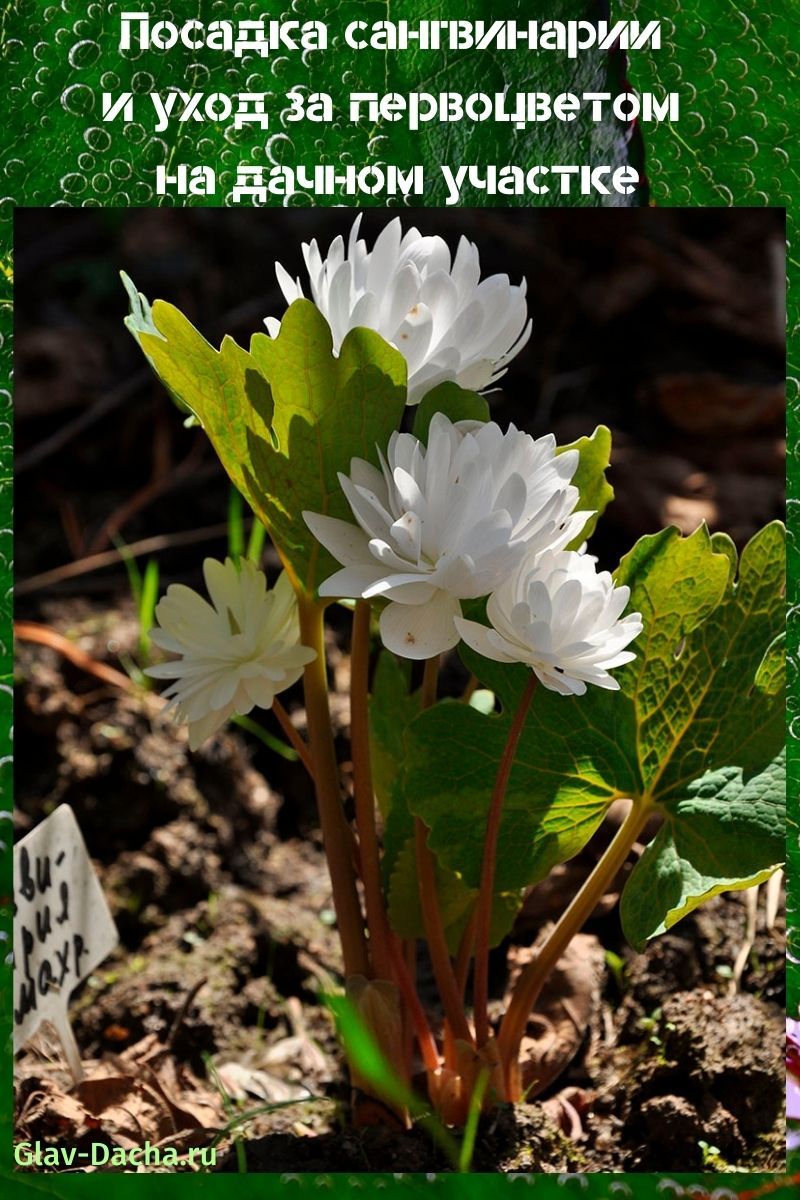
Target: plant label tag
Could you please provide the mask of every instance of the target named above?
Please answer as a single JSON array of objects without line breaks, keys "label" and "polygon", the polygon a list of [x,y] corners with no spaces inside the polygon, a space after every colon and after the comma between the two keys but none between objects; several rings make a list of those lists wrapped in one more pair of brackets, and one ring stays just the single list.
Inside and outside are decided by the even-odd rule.
[{"label": "plant label tag", "polygon": [[20,1049],[46,1020],[58,1032],[72,1076],[77,1082],[83,1075],[80,1058],[67,1015],[69,996],[116,945],[119,937],[72,808],[63,803],[14,847],[13,880],[15,907],[14,930],[14,1050]]}]

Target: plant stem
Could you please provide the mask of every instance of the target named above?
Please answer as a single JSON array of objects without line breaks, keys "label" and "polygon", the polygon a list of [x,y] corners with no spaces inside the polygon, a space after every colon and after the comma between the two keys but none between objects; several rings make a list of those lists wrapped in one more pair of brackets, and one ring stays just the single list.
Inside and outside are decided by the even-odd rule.
[{"label": "plant stem", "polygon": [[450,1024],[454,1036],[471,1044],[473,1039],[464,1011],[448,951],[436,888],[434,857],[427,844],[428,829],[419,817],[414,819],[416,855],[420,900],[424,928],[434,974],[446,1017]]},{"label": "plant stem", "polygon": [[591,873],[547,938],[535,959],[530,962],[520,975],[507,1011],[503,1019],[498,1037],[499,1048],[506,1078],[507,1100],[516,1101],[520,1093],[518,1058],[521,1043],[530,1013],[549,975],[573,938],[594,910],[626,859],[649,816],[650,806],[640,800],[635,800],[623,823]]},{"label": "plant stem", "polygon": [[295,750],[313,781],[314,775],[313,765],[308,746],[292,723],[283,705],[275,698],[272,705],[273,712],[292,746]]},{"label": "plant stem", "polygon": [[[439,993],[453,1036],[472,1043],[472,1035],[464,1012],[447,946],[436,887],[434,856],[427,845],[428,828],[418,816],[414,820],[416,855],[421,912],[433,970]],[[421,708],[425,709],[435,703],[438,677],[439,655],[425,661],[421,695]]]},{"label": "plant stem", "polygon": [[304,688],[310,747],[323,841],[331,878],[334,905],[342,948],[345,976],[370,974],[362,911],[357,893],[355,871],[352,856],[352,839],[344,817],[332,731],[328,698],[324,636],[324,607],[301,593],[298,599],[302,643],[316,651],[316,658],[304,668]]},{"label": "plant stem", "polygon": [[439,1068],[439,1057],[435,1041],[420,1001],[410,972],[402,951],[396,943],[392,943],[390,949],[399,989],[411,1020],[411,1025],[416,1036],[426,1070],[435,1071]]},{"label": "plant stem", "polygon": [[381,885],[379,851],[375,819],[375,801],[370,758],[368,701],[369,675],[370,604],[360,601],[356,604],[352,627],[351,656],[351,742],[353,763],[356,822],[359,840],[361,876],[363,882],[371,961],[376,978],[392,979],[392,960],[389,948],[389,933]]},{"label": "plant stem", "polygon": [[490,1030],[488,1015],[488,968],[493,894],[499,833],[503,805],[517,748],[538,680],[532,671],[519,702],[510,727],[491,796],[485,832],[481,876],[475,923],[475,959],[473,993],[474,1012],[477,1046],[482,1047],[488,1041]]},{"label": "plant stem", "polygon": [[424,661],[424,665],[422,685],[420,691],[420,707],[424,710],[433,705],[436,701],[440,656],[436,655]]},{"label": "plant stem", "polygon": [[460,996],[464,998],[469,971],[469,966],[473,953],[477,915],[477,904],[472,911],[463,932],[459,946],[454,968]]}]

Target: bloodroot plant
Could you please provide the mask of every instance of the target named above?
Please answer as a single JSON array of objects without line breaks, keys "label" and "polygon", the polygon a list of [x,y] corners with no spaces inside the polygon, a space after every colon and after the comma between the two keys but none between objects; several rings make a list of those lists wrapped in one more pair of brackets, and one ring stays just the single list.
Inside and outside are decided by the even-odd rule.
[{"label": "bloodroot plant", "polygon": [[[232,715],[271,705],[291,731],[275,695],[303,675],[308,736],[299,747],[313,777],[343,956],[345,993],[404,1094],[415,1092],[449,1124],[462,1125],[477,1095],[485,1107],[535,1093],[539,1067],[524,1037],[544,984],[647,828],[656,828],[627,878],[620,902],[623,931],[637,950],[721,890],[751,888],[778,870],[784,858],[784,529],[778,522],[763,528],[738,557],[730,538],[701,526],[689,537],[670,527],[640,539],[612,574],[600,570],[585,546],[613,493],[606,479],[611,435],[602,427],[568,447],[492,421],[483,389],[497,380],[529,336],[524,288],[501,275],[481,280],[478,251],[463,238],[453,259],[443,239],[403,230],[394,219],[369,251],[355,223],[347,246],[337,237],[324,258],[314,241],[304,249],[313,301],[278,267],[288,309],[243,349],[227,336],[215,351],[172,304],[146,301],[126,279],[132,307],[126,324],[172,397],[205,431],[230,478],[267,529],[285,570],[271,591],[253,564],[205,562],[210,604],[188,588],[172,586],[157,610],[156,644],[180,657],[152,668],[151,675],[176,679],[168,694],[195,747]],[[500,1015],[489,1004],[489,952],[506,939],[525,893],[586,846],[616,801],[625,801],[626,815],[579,892],[529,956]],[[324,635],[325,609],[341,599],[352,609],[351,716],[354,822],[347,817],[330,722]],[[485,702],[437,698],[440,656],[457,650]],[[416,965],[419,940],[425,941],[441,1003],[434,1014],[417,993]],[[375,1079],[351,1058],[354,1080],[369,1091]],[[370,674],[376,637],[384,645]]]}]

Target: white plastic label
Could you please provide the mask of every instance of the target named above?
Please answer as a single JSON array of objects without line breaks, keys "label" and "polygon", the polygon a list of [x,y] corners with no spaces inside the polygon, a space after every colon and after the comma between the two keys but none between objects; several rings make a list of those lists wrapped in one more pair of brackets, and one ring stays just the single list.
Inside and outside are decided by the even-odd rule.
[{"label": "white plastic label", "polygon": [[115,947],[119,936],[72,809],[64,803],[15,846],[13,863],[15,911],[14,926],[14,1050],[19,1050],[44,1021],[50,1022],[59,1034],[73,1078],[82,1077],[79,1055],[66,1014],[70,994]]}]

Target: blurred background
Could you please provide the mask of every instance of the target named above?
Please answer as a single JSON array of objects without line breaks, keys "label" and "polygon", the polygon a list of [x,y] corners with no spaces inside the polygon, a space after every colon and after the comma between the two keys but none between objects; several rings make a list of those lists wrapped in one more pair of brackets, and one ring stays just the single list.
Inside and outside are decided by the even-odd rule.
[{"label": "blurred background", "polygon": [[[511,420],[534,434],[553,430],[561,443],[608,423],[614,436],[613,481],[618,495],[596,534],[595,551],[611,566],[638,536],[671,522],[690,532],[703,519],[743,543],[760,525],[784,512],[784,215],[779,210],[425,210],[404,215],[424,232],[444,235],[454,250],[461,233],[478,243],[484,275],[499,272],[527,281],[534,335],[492,397],[492,411],[501,424]],[[244,345],[268,313],[280,316],[286,304],[275,282],[274,261],[304,277],[300,243],[316,236],[324,252],[335,233],[348,233],[354,215],[348,210],[23,210],[16,215],[16,430],[19,614],[32,613],[44,597],[25,585],[32,576],[110,547],[118,534],[128,543],[155,535],[171,538],[224,521],[229,487],[211,449],[197,431],[183,431],[180,415],[151,376],[122,322],[128,304],[117,273],[123,268],[148,297],[175,302],[214,345],[228,332]],[[126,582],[125,572],[112,568],[47,586],[47,598],[77,593],[111,598]],[[199,555],[220,550],[211,533],[199,548],[162,558],[167,578],[184,574]],[[381,212],[367,211],[361,229],[369,244],[386,220]]]},{"label": "blurred background", "polygon": [[[194,1113],[201,1102],[218,1122],[220,1085],[235,1099],[282,1100],[342,1078],[338,1048],[316,992],[341,969],[312,790],[301,766],[274,749],[280,731],[270,714],[256,713],[261,730],[230,729],[193,754],[154,696],[132,685],[148,658],[147,611],[172,581],[200,587],[203,557],[225,557],[231,533],[228,480],[201,430],[188,430],[122,323],[128,309],[120,269],[149,297],[174,302],[215,346],[228,332],[241,343],[286,307],[275,280],[275,260],[305,280],[300,243],[316,237],[322,249],[352,225],[353,210],[17,209],[15,238],[16,616],[18,621],[16,827],[22,834],[60,802],[73,805],[120,931],[118,954],[84,985],[72,1013],[84,1060],[113,1059],[136,1089],[150,1038],[170,1048],[170,1087]],[[462,233],[478,244],[484,276],[499,272],[526,279],[534,334],[490,400],[495,419],[568,442],[604,423],[612,429],[614,499],[591,542],[604,567],[613,567],[639,536],[672,522],[688,534],[703,520],[743,544],[760,526],[784,513],[784,212],[776,210],[425,210],[403,213],[403,222],[445,237],[454,251]],[[665,1169],[679,1158],[687,1170],[701,1165],[706,1141],[739,1163],[782,1162],[783,1128],[755,1159],[741,1157],[774,1122],[782,1096],[783,917],[769,932],[760,921],[754,952],[739,959],[749,936],[744,900],[720,896],[637,956],[623,943],[612,899],[593,925],[610,957],[602,994],[603,1039],[585,1041],[565,1080],[572,1091],[591,1085],[607,1098],[608,1117],[595,1117],[583,1146],[593,1170]],[[726,1045],[742,1045],[742,1064],[728,1065],[749,1108],[729,1129],[697,1101],[695,1076],[664,1082],[663,1113],[695,1114],[673,1129],[656,1104],[648,1126],[626,1056],[639,1053],[646,1021],[668,1001],[687,1014],[705,1012],[710,988],[721,1003],[706,1034],[712,1062],[722,1020],[738,1021]],[[18,1062],[17,1130],[34,1139],[66,1112],[55,1058],[43,1073],[40,1050]],[[530,896],[513,935],[524,942],[564,908],[596,856],[594,843]],[[264,1118],[264,1170],[297,1170],[296,1137],[331,1129],[329,1110]],[[348,615],[334,606],[328,647],[340,766],[348,785]],[[304,1154],[304,1170],[327,1169],[347,1149],[335,1131],[318,1165]],[[764,1044],[781,1051],[760,1084],[748,1075]],[[370,246],[390,214],[366,212],[361,231]],[[282,697],[299,729],[305,725],[299,685]],[[80,1110],[70,1106],[66,1140],[83,1138]],[[464,687],[452,661],[442,687]],[[570,1165],[553,1150],[552,1169]],[[415,1159],[398,1169],[430,1169]]]}]

